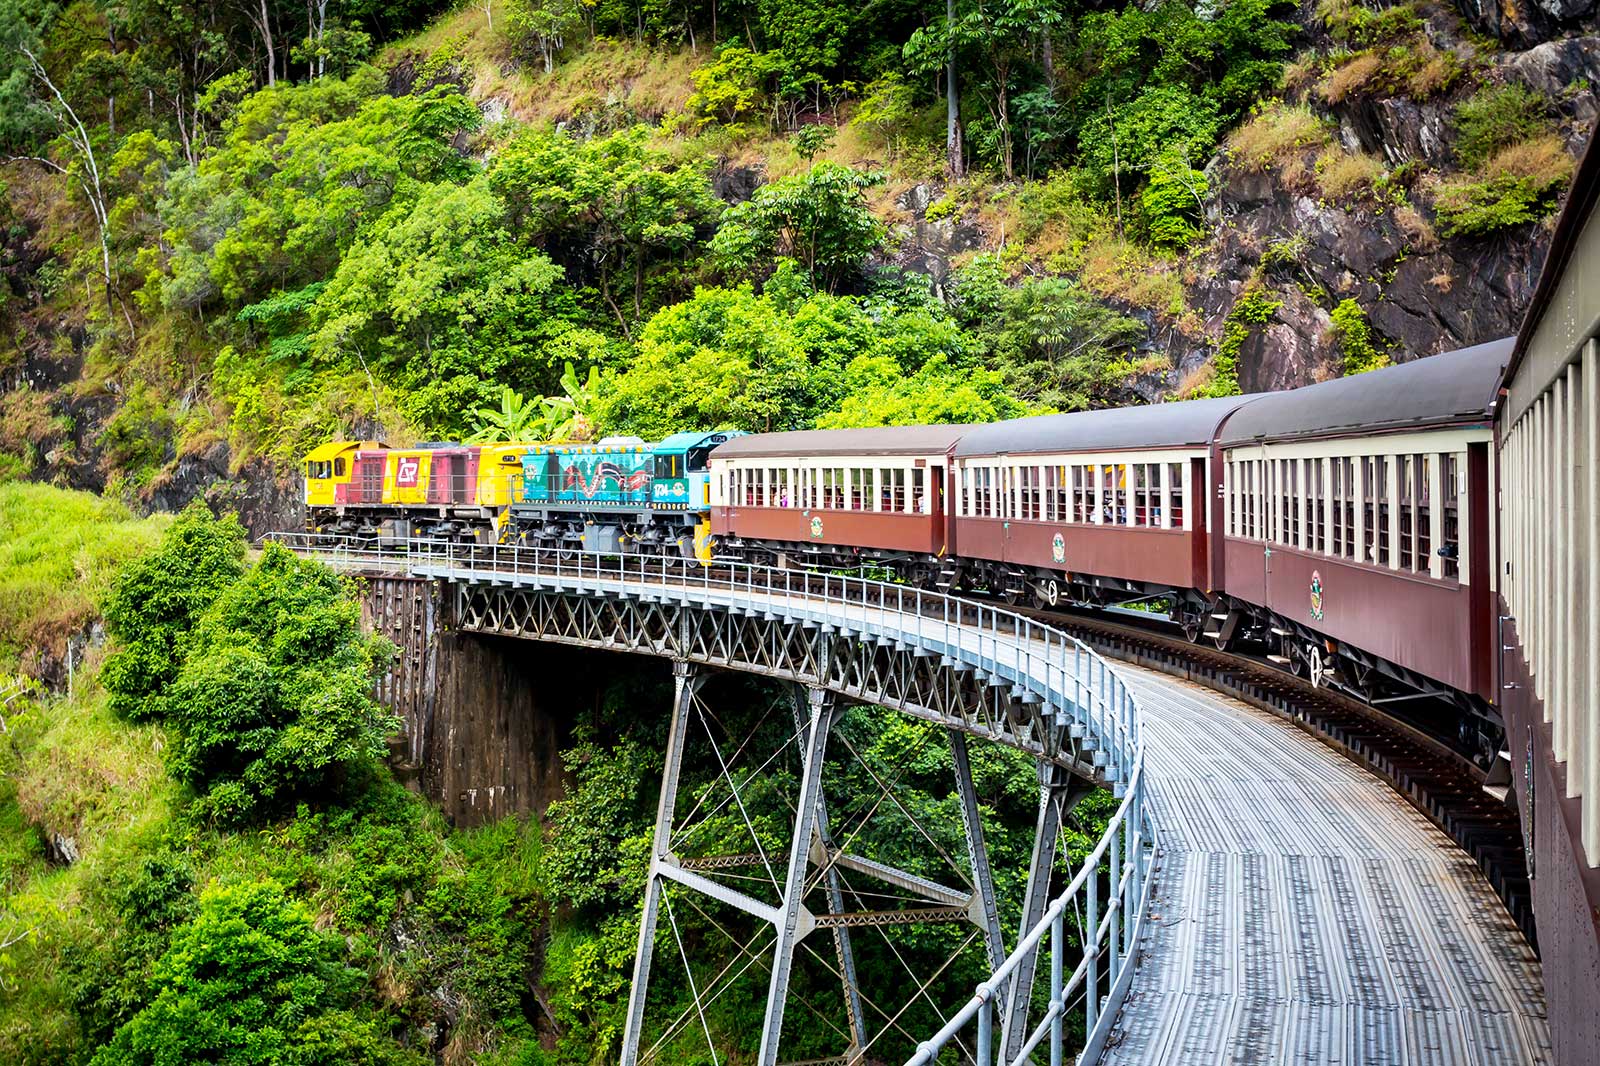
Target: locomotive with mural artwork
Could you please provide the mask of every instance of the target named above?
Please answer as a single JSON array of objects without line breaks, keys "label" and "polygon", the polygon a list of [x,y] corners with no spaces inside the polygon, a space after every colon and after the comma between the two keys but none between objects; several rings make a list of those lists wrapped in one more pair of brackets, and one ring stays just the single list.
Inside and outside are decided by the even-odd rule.
[{"label": "locomotive with mural artwork", "polygon": [[434,443],[401,449],[370,441],[326,443],[305,456],[307,530],[365,545],[415,537],[482,543],[516,543],[561,549],[625,553],[646,552],[690,557],[709,554],[708,454],[738,433],[685,432],[653,444],[636,438],[610,438],[594,443],[511,442],[481,445]]}]

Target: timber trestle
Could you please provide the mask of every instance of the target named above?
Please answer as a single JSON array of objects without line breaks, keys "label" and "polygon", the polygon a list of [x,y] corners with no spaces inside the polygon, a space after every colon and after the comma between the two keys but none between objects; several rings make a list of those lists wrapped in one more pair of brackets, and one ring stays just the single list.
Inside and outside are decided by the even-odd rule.
[{"label": "timber trestle", "polygon": [[[706,1013],[738,982],[767,989],[754,1061],[765,1066],[781,1062],[785,1011],[804,1008],[828,1020],[835,1044],[823,1061],[854,1063],[883,1058],[892,1042],[914,1063],[932,1063],[948,1047],[960,1062],[1060,1062],[1075,1051],[1096,1062],[1129,980],[1144,913],[1156,832],[1142,795],[1140,729],[1136,703],[1114,670],[1073,637],[997,607],[865,578],[786,569],[416,540],[361,548],[302,534],[272,538],[350,572],[401,573],[434,581],[442,614],[451,630],[648,655],[673,661],[673,695],[666,753],[621,1054],[623,1064],[671,1061],[675,1040],[704,1038],[713,1062],[722,1062]],[[965,854],[948,855],[895,795],[896,777],[865,758],[835,726],[851,705],[881,706],[934,725],[949,748]],[[1006,936],[968,749],[973,736],[1025,752],[1039,769],[1038,817],[1018,927]],[[907,973],[907,1004],[879,1003],[864,992],[856,936],[938,924],[964,929],[949,960],[926,973]],[[756,674],[788,683],[784,705],[733,731],[706,701],[708,670]],[[884,810],[903,817],[946,862],[938,879],[859,852],[855,842],[866,819]],[[1063,822],[1077,800],[1100,787],[1121,800],[1097,846],[1063,890],[1056,873]],[[963,951],[976,952],[988,976],[964,1004],[932,1002],[930,989]],[[872,796],[832,821],[823,769],[834,759],[870,776]],[[725,934],[738,950],[719,973],[693,965],[685,921]],[[652,969],[681,965],[689,996],[670,1019],[651,992]],[[936,1034],[910,1033],[900,1020],[913,1001],[948,1019]],[[835,987],[839,1006],[823,1012],[813,998],[820,977]],[[1068,1047],[1069,1012],[1081,1015],[1081,1047]]]}]

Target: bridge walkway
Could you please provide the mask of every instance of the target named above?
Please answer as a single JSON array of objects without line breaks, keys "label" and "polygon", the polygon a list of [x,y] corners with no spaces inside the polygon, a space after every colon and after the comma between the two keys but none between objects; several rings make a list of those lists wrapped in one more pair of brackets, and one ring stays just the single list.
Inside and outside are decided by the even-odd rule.
[{"label": "bridge walkway", "polygon": [[1471,858],[1381,781],[1286,721],[1189,683],[1123,665],[1119,670],[1143,707],[1150,800],[1162,842],[1139,967],[1102,1061],[1108,1064],[1409,1064],[1486,1066],[1550,1062],[1550,1040],[1539,962]]}]

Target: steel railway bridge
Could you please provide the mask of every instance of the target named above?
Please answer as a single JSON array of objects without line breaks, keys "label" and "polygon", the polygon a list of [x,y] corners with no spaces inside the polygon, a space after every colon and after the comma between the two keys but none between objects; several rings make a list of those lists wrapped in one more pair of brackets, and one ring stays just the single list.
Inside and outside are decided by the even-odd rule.
[{"label": "steel railway bridge", "polygon": [[[1240,1062],[1548,1062],[1550,1044],[1536,960],[1471,860],[1378,781],[1288,724],[1196,688],[1106,662],[1069,635],[998,607],[871,580],[744,565],[703,569],[659,560],[417,541],[362,551],[288,535],[279,539],[351,573],[425,583],[443,629],[652,656],[673,662],[670,727],[622,1053],[623,1063],[669,1062],[683,1039],[711,1043],[706,1011],[747,971],[767,979],[756,1062],[782,1063],[785,1011],[815,1008],[816,974],[829,978],[841,1002],[830,1063],[882,1062],[889,1047],[909,1063]],[[831,819],[821,780],[831,743],[857,755],[832,728],[845,704],[871,705],[931,723],[947,734],[966,852],[943,881],[858,853],[854,825]],[[1038,766],[1040,801],[1018,922],[1005,929],[967,748],[974,739],[1015,749]],[[906,925],[963,929],[950,960],[915,977],[903,1005],[870,1002],[856,973],[859,937]],[[753,673],[788,684],[784,751],[759,750],[751,735],[716,741],[703,686],[714,671]],[[944,1024],[934,1032],[908,1032],[901,1019],[963,950],[979,953],[986,976],[964,1002],[935,1003]],[[1057,873],[1060,830],[1076,802],[1098,788],[1118,799],[1104,835],[1068,878]],[[759,829],[755,781],[786,753],[801,767],[780,846]],[[738,915],[754,933],[734,937],[735,960],[715,975],[694,964],[680,925],[688,913],[723,929]],[[651,993],[651,972],[666,964],[688,976],[691,1004],[669,1019]],[[717,813],[746,830],[739,848],[699,831]],[[897,804],[893,780],[878,780],[877,806]],[[692,767],[713,783],[689,792],[683,778]],[[800,991],[794,969],[803,961],[813,975]]]}]

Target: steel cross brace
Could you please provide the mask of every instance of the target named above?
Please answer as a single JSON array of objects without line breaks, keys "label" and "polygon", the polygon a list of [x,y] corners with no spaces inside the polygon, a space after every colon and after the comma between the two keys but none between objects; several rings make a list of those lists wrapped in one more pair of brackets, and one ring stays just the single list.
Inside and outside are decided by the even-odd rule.
[{"label": "steel cross brace", "polygon": [[[1093,786],[1086,786],[1056,764],[1040,761],[1039,766],[1040,804],[1018,936],[1019,940],[1039,923],[1048,904],[1050,883],[1062,820],[1082,799],[1094,791]],[[1035,951],[1024,958],[1014,971],[1006,993],[1001,1034],[1004,1061],[1010,1062],[1020,1053],[1028,1032],[1028,1015],[1039,952]]]},{"label": "steel cross brace", "polygon": [[[850,935],[846,925],[835,925],[832,929],[835,952],[841,976],[852,1046],[847,1050],[845,1058],[868,1046],[865,1016],[862,1004]],[[808,752],[812,739],[811,705],[823,697],[822,690],[796,685],[790,688],[792,710],[796,726],[796,738],[803,756]],[[830,854],[836,851],[829,828],[825,797],[821,789],[819,780],[816,799],[816,818],[813,839],[806,841],[808,849]],[[835,916],[844,911],[841,879],[836,866],[827,865],[825,877],[828,910]]]},{"label": "steel cross brace", "polygon": [[687,734],[688,714],[693,696],[704,680],[688,662],[676,661],[674,665],[674,702],[651,854],[651,859],[624,1032],[621,1061],[626,1066],[633,1066],[637,1061],[664,876],[663,865],[670,857],[671,830]]},{"label": "steel cross brace", "polygon": [[[972,779],[966,736],[957,730],[949,730],[949,737],[957,789],[961,803],[965,838],[973,879],[974,891],[969,912],[972,920],[983,931],[989,965],[992,972],[1004,962],[1006,954],[998,913],[996,894],[984,836],[978,802]],[[1003,1008],[1005,1000],[1002,993],[998,1005]]]},{"label": "steel cross brace", "polygon": [[835,706],[828,691],[818,688],[807,688],[807,722],[803,729],[803,759],[801,783],[786,875],[780,903],[781,917],[778,927],[757,1066],[777,1066],[778,1051],[795,949],[802,936],[814,924],[803,906],[812,838],[818,824],[824,758]]}]

